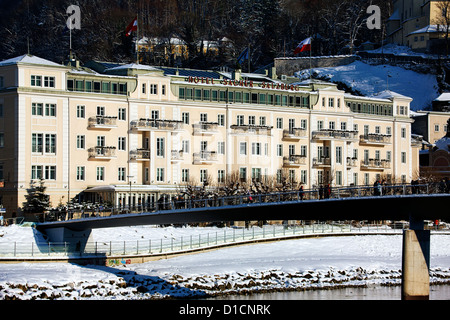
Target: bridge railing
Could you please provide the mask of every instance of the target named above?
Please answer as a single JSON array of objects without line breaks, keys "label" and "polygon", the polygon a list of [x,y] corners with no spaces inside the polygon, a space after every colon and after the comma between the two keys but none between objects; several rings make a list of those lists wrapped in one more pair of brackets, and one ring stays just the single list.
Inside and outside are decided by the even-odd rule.
[{"label": "bridge railing", "polygon": [[439,193],[441,191],[437,185],[423,184],[415,184],[409,185],[403,184],[401,185],[359,186],[353,187],[325,187],[306,190],[299,190],[286,192],[266,193],[251,194],[251,193],[220,197],[216,196],[212,196],[203,199],[189,198],[174,198],[168,201],[161,201],[139,205],[125,206],[110,208],[99,208],[85,209],[81,211],[72,211],[46,214],[42,218],[44,222],[80,219],[88,218],[109,217],[125,214],[133,214],[157,212],[168,210],[183,210],[242,205],[254,205],[264,203],[287,202],[295,202],[316,200],[365,197],[402,195],[425,194]]},{"label": "bridge railing", "polygon": [[[79,244],[68,242],[63,243],[49,242],[22,242],[0,241],[0,261],[4,259],[45,258],[92,257],[104,257],[102,258],[141,255],[146,256],[184,252],[220,246],[274,239],[286,239],[312,235],[373,234],[402,234],[404,228],[408,228],[408,222],[396,222],[381,224],[364,222],[334,221],[323,222],[317,221],[301,221],[303,223],[266,225],[259,227],[255,226],[248,228],[241,227],[209,229],[208,232],[201,233],[201,229],[192,229],[190,233],[183,229],[180,235],[161,238],[155,238],[118,241],[96,241],[89,242],[82,249]],[[434,233],[441,234],[449,234],[450,230],[447,225],[433,225],[426,226]]]}]

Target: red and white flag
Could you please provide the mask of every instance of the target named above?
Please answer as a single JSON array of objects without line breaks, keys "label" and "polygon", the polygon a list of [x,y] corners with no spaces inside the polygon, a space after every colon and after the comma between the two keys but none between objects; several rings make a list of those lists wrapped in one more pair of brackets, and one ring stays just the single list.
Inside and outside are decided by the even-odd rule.
[{"label": "red and white flag", "polygon": [[133,31],[137,31],[138,23],[137,16],[128,26],[126,29],[126,35],[127,37],[130,36]]},{"label": "red and white flag", "polygon": [[311,51],[311,38],[307,38],[300,43],[296,49],[295,48],[294,54],[297,54],[301,52],[307,51]]}]

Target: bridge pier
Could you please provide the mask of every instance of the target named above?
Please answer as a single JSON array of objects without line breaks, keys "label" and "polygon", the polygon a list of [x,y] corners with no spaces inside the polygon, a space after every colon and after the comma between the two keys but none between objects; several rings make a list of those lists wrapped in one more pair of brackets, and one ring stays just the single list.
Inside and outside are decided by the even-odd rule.
[{"label": "bridge pier", "polygon": [[88,229],[81,231],[76,231],[63,227],[53,228],[45,230],[45,234],[48,236],[48,241],[55,243],[68,243],[72,246],[74,246],[74,251],[78,251],[83,252],[86,247],[87,243],[93,242],[93,239],[91,235],[92,229]]},{"label": "bridge pier", "polygon": [[424,230],[424,220],[413,217],[410,217],[410,229],[403,232],[403,243],[402,266],[402,300],[429,300],[429,284],[430,248],[430,230]]}]

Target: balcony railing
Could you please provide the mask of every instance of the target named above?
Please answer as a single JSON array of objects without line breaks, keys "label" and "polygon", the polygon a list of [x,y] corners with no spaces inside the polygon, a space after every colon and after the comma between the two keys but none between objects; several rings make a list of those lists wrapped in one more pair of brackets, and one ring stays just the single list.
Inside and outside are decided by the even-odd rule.
[{"label": "balcony railing", "polygon": [[374,144],[379,145],[390,144],[391,142],[391,135],[373,134],[367,134],[363,135],[360,135],[360,143],[363,144]]},{"label": "balcony railing", "polygon": [[183,123],[182,121],[174,120],[152,119],[148,119],[142,118],[131,122],[131,128],[140,131],[162,130],[169,131],[174,131],[182,129]]},{"label": "balcony railing", "polygon": [[317,167],[328,166],[326,167],[331,166],[331,158],[329,157],[319,157],[317,158],[313,158],[313,166]]},{"label": "balcony railing", "polygon": [[184,152],[181,150],[172,150],[171,153],[171,161],[183,161],[184,159]]},{"label": "balcony railing", "polygon": [[358,162],[357,158],[352,158],[348,157],[347,160],[347,166],[350,167],[356,167],[358,166]]},{"label": "balcony railing", "polygon": [[88,149],[89,153],[89,158],[96,159],[104,159],[108,160],[111,159],[116,158],[116,149],[115,147],[107,146],[98,146]]},{"label": "balcony railing", "polygon": [[260,135],[270,135],[273,128],[273,127],[266,126],[246,125],[232,125],[231,128],[232,129],[234,133],[246,133]]},{"label": "balcony railing", "polygon": [[218,123],[210,122],[198,122],[200,123],[193,124],[194,135],[195,134],[201,134],[205,135],[210,134],[214,134],[218,132]]},{"label": "balcony railing", "polygon": [[213,163],[217,161],[217,153],[213,151],[201,151],[203,152],[195,153],[194,152],[193,158],[194,164],[208,164]]},{"label": "balcony railing", "polygon": [[315,140],[329,140],[333,139],[344,140],[357,140],[357,137],[358,131],[354,131],[334,130],[329,129],[327,130],[312,131],[312,139]]},{"label": "balcony railing", "polygon": [[283,139],[288,140],[299,140],[307,137],[307,130],[303,128],[291,128],[291,129],[283,131]]},{"label": "balcony railing", "polygon": [[368,169],[368,170],[372,169],[379,170],[390,169],[391,167],[391,161],[383,159],[384,160],[376,159],[366,159],[361,161],[361,169]]},{"label": "balcony railing", "polygon": [[304,165],[306,165],[306,157],[302,155],[291,155],[288,157],[284,157],[283,160],[283,165],[285,166],[292,167],[296,167]]},{"label": "balcony railing", "polygon": [[146,149],[138,149],[136,150],[132,150],[130,153],[130,158],[131,160],[142,161],[150,161],[150,150]]},{"label": "balcony railing", "polygon": [[89,128],[102,129],[107,129],[107,130],[118,127],[117,126],[117,117],[103,116],[97,116],[89,118]]}]

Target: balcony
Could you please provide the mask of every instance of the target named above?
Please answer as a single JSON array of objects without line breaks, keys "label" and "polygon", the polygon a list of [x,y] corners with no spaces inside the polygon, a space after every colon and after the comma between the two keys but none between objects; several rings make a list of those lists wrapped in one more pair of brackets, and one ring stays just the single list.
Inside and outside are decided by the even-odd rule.
[{"label": "balcony", "polygon": [[201,151],[203,152],[195,153],[193,155],[193,163],[196,164],[211,164],[217,162],[217,153],[213,151]]},{"label": "balcony", "polygon": [[307,136],[307,130],[302,128],[291,128],[291,129],[283,131],[283,139],[286,140],[292,140],[297,141],[303,138],[306,138]]},{"label": "balcony", "polygon": [[89,118],[88,123],[88,128],[93,129],[110,130],[114,128],[117,128],[117,117],[101,116],[97,116]]},{"label": "balcony", "polygon": [[180,162],[184,160],[184,154],[182,150],[178,151],[179,150],[172,150],[171,153],[171,161],[174,162]]},{"label": "balcony", "polygon": [[329,157],[319,157],[317,158],[313,158],[313,167],[330,167],[331,165],[331,158]]},{"label": "balcony", "polygon": [[330,130],[325,130],[313,131],[312,134],[312,139],[315,140],[346,140],[357,141],[357,137],[358,131],[352,131],[336,130],[328,129]]},{"label": "balcony", "polygon": [[154,119],[150,119],[140,118],[142,119],[132,121],[131,126],[132,130],[143,131],[178,131],[182,129],[183,123],[182,121],[172,120]]},{"label": "balcony", "polygon": [[353,168],[358,166],[358,162],[357,158],[352,158],[348,157],[347,160],[347,167],[349,168]]},{"label": "balcony", "polygon": [[105,146],[98,146],[91,148],[88,150],[89,154],[89,159],[102,160],[108,160],[115,159],[116,157],[116,149],[115,147]]},{"label": "balcony", "polygon": [[194,135],[212,135],[218,132],[218,123],[210,122],[198,122],[200,123],[193,124],[193,131]]},{"label": "balcony", "polygon": [[299,167],[303,165],[306,165],[306,156],[298,155],[291,155],[288,157],[284,157],[283,160],[283,166],[288,167]]},{"label": "balcony", "polygon": [[384,145],[391,144],[391,135],[373,134],[367,134],[363,135],[360,135],[360,144],[373,145]]},{"label": "balcony", "polygon": [[391,161],[387,160],[373,159],[366,159],[361,161],[361,170],[381,170],[390,169],[391,167]]},{"label": "balcony", "polygon": [[246,125],[233,125],[230,127],[233,131],[233,133],[238,134],[248,134],[263,135],[267,135],[267,136],[271,135],[271,131],[273,127],[266,126]]},{"label": "balcony", "polygon": [[147,149],[136,149],[138,150],[134,150],[130,151],[130,160],[139,161],[150,161],[150,151]]}]

